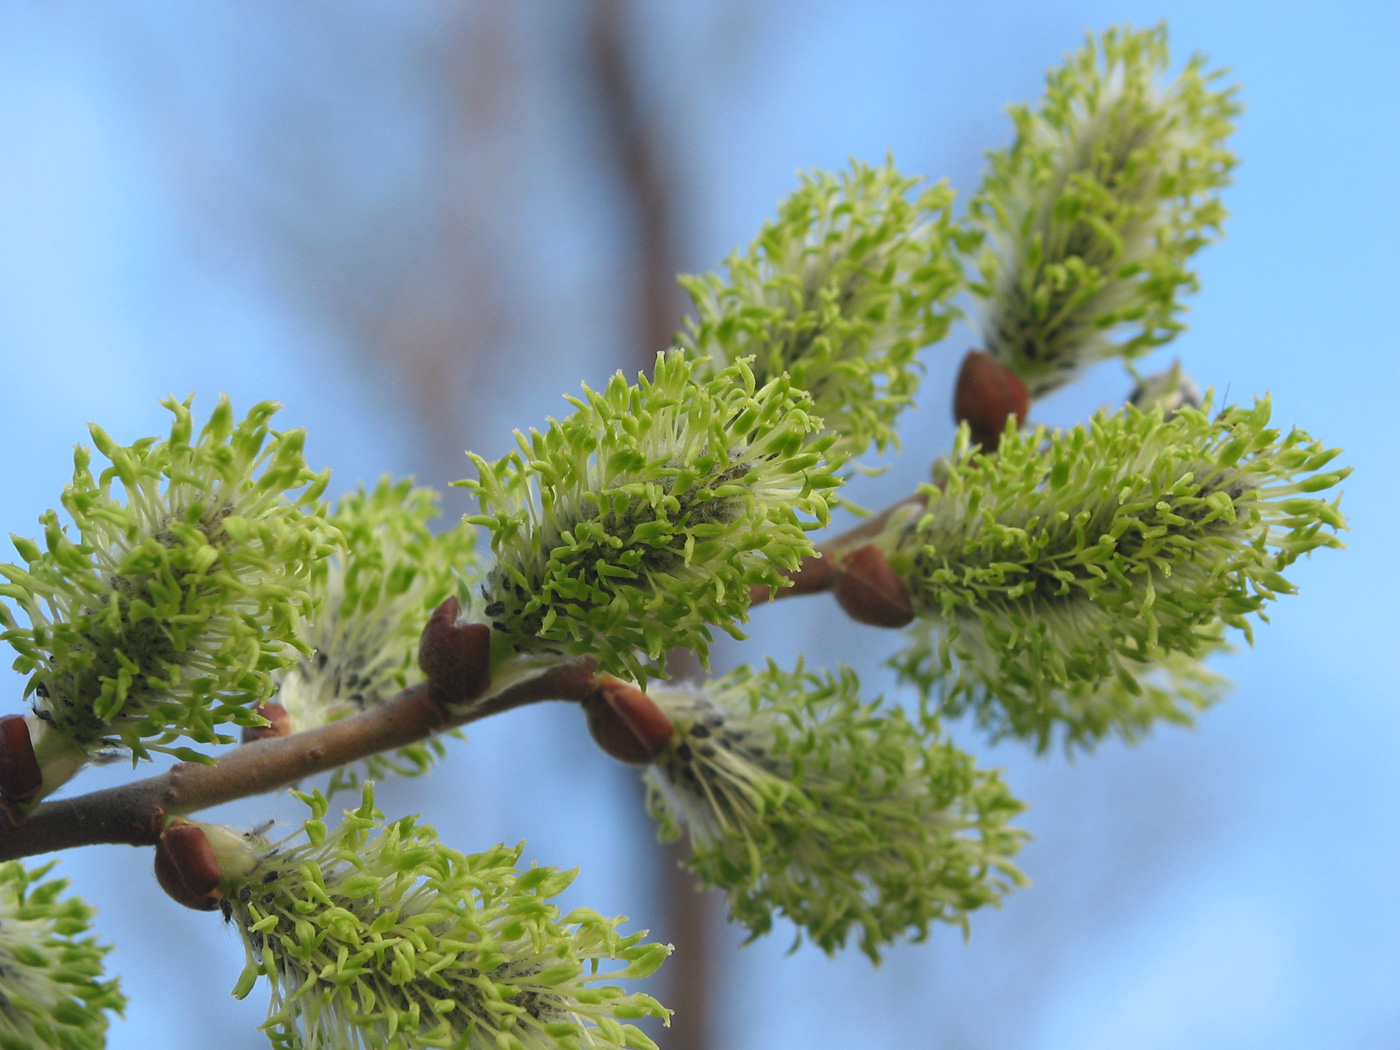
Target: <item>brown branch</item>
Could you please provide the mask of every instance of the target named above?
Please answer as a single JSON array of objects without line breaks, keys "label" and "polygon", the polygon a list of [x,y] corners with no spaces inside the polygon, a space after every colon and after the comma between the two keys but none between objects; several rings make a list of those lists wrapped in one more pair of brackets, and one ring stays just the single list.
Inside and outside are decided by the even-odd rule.
[{"label": "brown branch", "polygon": [[668,168],[659,122],[648,118],[634,68],[636,48],[629,32],[633,11],[627,0],[593,0],[587,28],[589,58],[599,95],[604,138],[623,190],[636,244],[635,269],[639,315],[635,335],[643,367],[649,369],[657,351],[671,345],[680,321],[682,295],[676,282],[675,187]]},{"label": "brown branch", "polygon": [[230,801],[273,791],[356,760],[421,741],[444,729],[454,728],[521,706],[547,700],[581,701],[594,687],[596,662],[586,659],[553,667],[458,712],[447,712],[430,695],[426,684],[415,685],[358,715],[295,734],[250,742],[224,755],[212,764],[182,763],[163,774],[85,795],[41,803],[22,826],[0,830],[0,861],[54,851],[96,844],[155,845],[167,817],[186,814]]}]

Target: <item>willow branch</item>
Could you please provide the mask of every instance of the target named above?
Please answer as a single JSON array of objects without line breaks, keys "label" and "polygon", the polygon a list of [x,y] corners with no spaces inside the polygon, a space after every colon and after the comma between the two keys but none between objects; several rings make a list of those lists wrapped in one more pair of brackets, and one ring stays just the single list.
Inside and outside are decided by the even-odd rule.
[{"label": "willow branch", "polygon": [[165,773],[112,788],[39,804],[22,826],[0,829],[0,861],[94,844],[155,845],[167,817],[186,814],[231,801],[281,789],[303,779],[370,756],[421,741],[441,731],[543,700],[581,701],[595,686],[595,662],[581,660],[554,667],[458,711],[446,710],[432,698],[426,683],[412,686],[360,714],[299,733],[246,743],[210,764],[182,763]]}]

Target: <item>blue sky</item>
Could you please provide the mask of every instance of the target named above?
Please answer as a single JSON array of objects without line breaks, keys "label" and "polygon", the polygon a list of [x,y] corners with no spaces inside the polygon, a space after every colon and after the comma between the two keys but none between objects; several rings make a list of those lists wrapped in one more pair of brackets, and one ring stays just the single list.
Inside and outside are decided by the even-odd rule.
[{"label": "blue sky", "polygon": [[[1213,3],[643,3],[637,22],[644,97],[664,122],[668,161],[683,191],[682,266],[707,269],[754,232],[802,170],[892,154],[902,169],[975,188],[983,152],[1008,141],[1005,104],[1038,96],[1045,71],[1092,28],[1167,20],[1178,59],[1197,49],[1231,70],[1245,101],[1226,239],[1203,253],[1187,333],[1160,354],[1232,400],[1272,393],[1277,421],[1346,448],[1349,546],[1296,567],[1300,596],[1281,600],[1253,646],[1220,662],[1237,689],[1197,727],[1069,762],[1005,746],[982,750],[1031,804],[1025,866],[1035,885],[975,922],[967,945],[951,930],[898,950],[878,973],[861,957],[788,956],[784,932],[740,950],[733,930],[721,948],[724,1047],[823,1048],[1376,1048],[1400,1041],[1400,905],[1392,887],[1400,846],[1400,728],[1394,681],[1397,498],[1394,411],[1400,172],[1400,12],[1391,4]],[[312,462],[334,468],[338,484],[423,468],[411,402],[390,394],[392,365],[368,363],[348,331],[311,306],[319,275],[296,272],[244,199],[301,209],[320,177],[360,216],[394,216],[431,157],[432,83],[408,60],[448,21],[449,5],[178,5],[145,1],[128,5],[10,3],[0,8],[0,440],[0,528],[27,536],[57,495],[90,419],[126,440],[164,429],[161,395],[282,400],[288,425],[307,426]],[[516,9],[528,82],[517,98],[510,161],[523,173],[489,220],[508,332],[471,403],[473,447],[499,453],[511,432],[564,409],[560,396],[629,362],[619,202],[590,149],[590,114],[569,87],[573,14],[538,2]],[[422,812],[458,848],[528,838],[533,858],[583,869],[572,899],[647,922],[648,894],[631,859],[647,840],[624,775],[576,744],[581,724],[570,711],[543,709],[479,728],[431,783],[385,786],[385,809]],[[132,1006],[111,1047],[163,1046],[258,1047],[263,991],[240,1004],[227,999],[243,953],[215,918],[181,911],[155,889],[146,852],[113,847],[65,857],[61,866],[101,911]],[[724,661],[813,653],[858,666],[873,689],[894,687],[878,668],[889,639],[811,604],[757,613],[753,641]],[[906,490],[951,439],[947,392],[970,331],[926,352],[925,391],[905,427],[905,458],[855,494],[872,505]],[[1110,365],[1034,410],[1036,420],[1067,424],[1124,395],[1122,370]],[[314,157],[268,119],[316,129]],[[469,156],[466,194],[504,159]],[[254,822],[268,807],[245,804],[226,819]],[[120,767],[90,773],[91,785],[129,775]],[[332,227],[337,216],[305,208],[308,222]],[[21,680],[4,672],[15,709]]]}]

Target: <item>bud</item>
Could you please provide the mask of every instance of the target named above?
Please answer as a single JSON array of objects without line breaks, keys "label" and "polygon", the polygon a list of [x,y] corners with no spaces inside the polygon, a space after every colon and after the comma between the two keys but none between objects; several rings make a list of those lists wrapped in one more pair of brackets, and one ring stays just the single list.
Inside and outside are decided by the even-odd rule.
[{"label": "bud", "polygon": [[444,706],[460,706],[479,698],[491,684],[490,653],[490,627],[480,623],[458,623],[460,608],[457,597],[447,597],[433,613],[421,634],[418,656],[419,667],[427,677],[433,698]]},{"label": "bud", "polygon": [[628,764],[647,765],[659,756],[675,732],[675,727],[658,705],[645,693],[633,685],[611,676],[600,676],[598,688],[585,699],[582,704],[593,740],[611,757]]},{"label": "bud", "polygon": [[972,439],[990,453],[996,450],[1008,420],[1015,417],[1019,425],[1025,421],[1030,405],[1029,391],[1025,384],[1013,371],[990,354],[980,350],[971,350],[965,357],[957,379],[953,407],[954,421],[968,424]]},{"label": "bud", "polygon": [[219,907],[224,895],[222,889],[225,879],[246,877],[257,865],[260,860],[250,845],[248,837],[224,825],[188,821],[182,818],[173,818],[162,833],[157,845],[154,864],[157,881],[174,900],[194,910],[209,911]]},{"label": "bud", "polygon": [[187,821],[176,819],[165,829],[156,847],[154,865],[157,881],[170,897],[186,907],[196,910],[211,911],[219,907],[221,873],[212,845],[202,828]]},{"label": "bud", "polygon": [[21,715],[6,715],[0,718],[0,795],[8,802],[22,804],[33,800],[43,785],[43,777],[33,746],[27,720]]},{"label": "bud", "polygon": [[884,628],[900,628],[912,622],[914,615],[905,586],[891,567],[883,552],[875,544],[867,544],[840,558],[835,574],[834,594],[843,611],[856,622]]}]

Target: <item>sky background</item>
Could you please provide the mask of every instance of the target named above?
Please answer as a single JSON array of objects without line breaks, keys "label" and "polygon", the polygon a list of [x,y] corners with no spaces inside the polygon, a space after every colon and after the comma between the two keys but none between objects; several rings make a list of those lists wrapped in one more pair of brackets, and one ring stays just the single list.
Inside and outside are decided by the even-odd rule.
[{"label": "sky background", "polygon": [[[1348,551],[1323,551],[1290,573],[1302,593],[1278,602],[1253,646],[1218,662],[1237,688],[1198,725],[1070,761],[954,734],[1008,774],[1036,840],[1021,856],[1034,885],[974,920],[969,943],[950,928],[892,952],[879,972],[855,951],[831,960],[778,932],[748,947],[727,927],[715,945],[717,1046],[739,1050],[1348,1048],[1400,1047],[1400,715],[1395,690],[1397,463],[1392,432],[1400,242],[1400,8],[1390,3],[982,3],[720,2],[635,4],[629,64],[672,203],[673,270],[702,271],[751,238],[803,170],[892,155],[905,173],[949,178],[964,197],[976,188],[984,152],[1008,143],[1007,103],[1039,97],[1045,72],[1092,29],[1167,20],[1177,62],[1198,49],[1229,69],[1245,103],[1226,239],[1202,253],[1186,333],[1158,354],[1232,401],[1272,392],[1276,421],[1345,448]],[[560,396],[636,365],[637,228],[612,162],[584,56],[584,4],[8,2],[0,4],[0,395],[0,531],[29,535],[57,497],[90,420],[126,441],[167,430],[162,396],[283,401],[282,425],[307,427],[309,460],[333,468],[336,492],[391,471],[441,485],[470,473],[462,448],[500,455],[512,432],[567,410]],[[392,816],[418,811],[460,850],[529,839],[528,857],[582,871],[567,900],[655,925],[648,836],[628,775],[586,744],[579,713],[562,706],[523,711],[474,729],[430,780],[383,785],[380,805]],[[150,851],[104,846],[65,856],[60,867],[92,903],[132,1006],[110,1033],[111,1048],[258,1048],[266,989],[238,1003],[227,997],[244,956],[234,931],[166,900],[149,875]],[[814,600],[755,611],[752,642],[720,650],[719,665],[806,652],[857,666],[872,692],[896,688],[880,664],[894,644]],[[964,329],[925,353],[926,384],[902,431],[906,455],[851,494],[872,507],[906,493],[951,441],[950,380],[975,335]],[[1033,410],[1034,421],[1069,425],[1127,393],[1122,367],[1109,364]],[[243,825],[297,808],[265,799],[228,808],[222,818]],[[78,791],[129,776],[121,766],[85,773]],[[19,711],[22,679],[4,671],[0,682]]]}]

